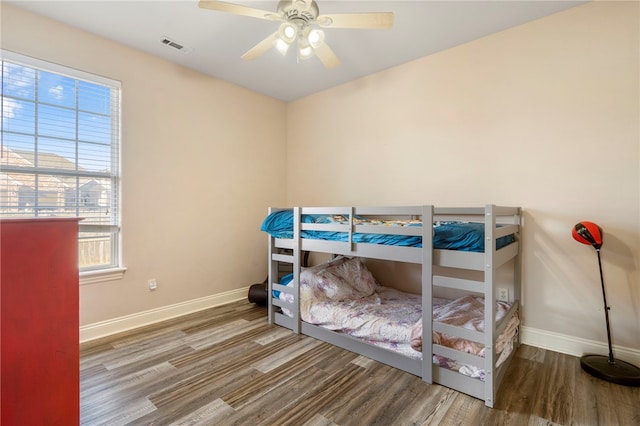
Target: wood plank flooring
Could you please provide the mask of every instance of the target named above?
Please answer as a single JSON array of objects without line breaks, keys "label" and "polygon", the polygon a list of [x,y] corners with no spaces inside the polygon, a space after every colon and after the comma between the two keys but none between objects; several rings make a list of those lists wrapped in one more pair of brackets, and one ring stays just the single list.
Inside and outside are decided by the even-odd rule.
[{"label": "wood plank flooring", "polygon": [[322,342],[267,323],[265,309],[243,301],[218,307],[81,345],[81,425],[283,425],[325,426],[330,425],[597,425],[640,425],[640,389],[615,385],[594,378],[581,371],[578,358],[522,345],[510,365],[494,409],[487,408],[482,401],[438,385],[429,385],[412,375]]}]

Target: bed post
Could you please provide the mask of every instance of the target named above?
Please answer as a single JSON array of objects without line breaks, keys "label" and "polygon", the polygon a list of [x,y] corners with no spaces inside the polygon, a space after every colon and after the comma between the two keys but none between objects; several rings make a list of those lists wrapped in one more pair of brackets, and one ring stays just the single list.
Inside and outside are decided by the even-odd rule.
[{"label": "bed post", "polygon": [[[272,284],[274,279],[277,279],[278,267],[278,262],[274,260],[273,256],[275,247],[275,238],[268,234],[268,260],[269,258],[268,267],[267,292],[268,320],[269,324],[275,323],[275,314],[273,304],[271,298],[273,293]],[[268,210],[268,214],[270,214],[275,210],[271,206]]]},{"label": "bed post", "polygon": [[[514,293],[513,300],[519,304],[518,308],[520,312],[520,318],[522,318],[522,307],[520,303],[522,294],[521,291],[521,283],[522,277],[521,273],[522,264],[521,266],[522,258],[522,214],[521,209],[519,206],[514,214],[514,224],[518,224],[518,231],[515,235],[517,245],[518,243],[517,253],[514,260],[514,276],[513,281]],[[519,346],[521,333],[517,333],[514,346],[514,353]]]},{"label": "bed post", "polygon": [[300,285],[301,259],[301,207],[294,207],[293,212],[293,279],[292,283],[294,287],[293,325],[293,330],[296,334],[300,334],[301,329],[300,306]]},{"label": "bed post", "polygon": [[484,270],[485,286],[485,330],[484,335],[485,343],[485,402],[488,407],[493,407],[496,392],[497,376],[494,372],[496,355],[495,353],[494,338],[496,331],[495,316],[496,318],[496,299],[494,259],[496,251],[496,245],[494,235],[494,231],[496,227],[496,210],[494,205],[486,205],[484,217],[485,235],[485,252],[484,256],[485,266]]},{"label": "bed post", "polygon": [[433,383],[433,339],[432,335],[433,319],[433,305],[432,301],[433,279],[433,225],[434,207],[431,205],[426,205],[422,207],[422,272],[422,320],[423,324],[422,337],[422,380],[428,383]]}]

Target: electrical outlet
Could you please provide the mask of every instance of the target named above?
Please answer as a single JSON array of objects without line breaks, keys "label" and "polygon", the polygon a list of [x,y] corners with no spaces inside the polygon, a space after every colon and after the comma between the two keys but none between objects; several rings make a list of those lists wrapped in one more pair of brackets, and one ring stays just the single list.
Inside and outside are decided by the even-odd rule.
[{"label": "electrical outlet", "polygon": [[148,282],[149,291],[153,291],[157,289],[157,283],[156,279],[149,279]]},{"label": "electrical outlet", "polygon": [[507,288],[498,288],[498,291],[497,300],[507,302],[509,301],[509,289]]}]

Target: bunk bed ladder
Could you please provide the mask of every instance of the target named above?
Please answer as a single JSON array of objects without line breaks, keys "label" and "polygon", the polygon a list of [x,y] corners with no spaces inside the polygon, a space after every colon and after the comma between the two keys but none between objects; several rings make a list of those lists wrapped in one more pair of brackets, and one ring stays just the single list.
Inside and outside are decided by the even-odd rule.
[{"label": "bunk bed ladder", "polygon": [[[294,232],[293,247],[290,254],[284,253],[276,246],[276,238],[269,236],[268,255],[269,260],[268,271],[268,288],[267,292],[268,302],[268,318],[269,324],[277,324],[291,329],[299,335],[300,332],[299,295],[299,278],[302,260],[300,246],[300,209],[294,209]],[[282,319],[282,315],[277,312],[281,302],[273,300],[273,290],[291,292],[293,289],[294,303],[292,306],[287,306],[294,316],[292,320],[288,319],[284,319],[284,323],[276,321],[279,314]],[[294,278],[290,284],[286,287],[279,284],[281,263],[289,264],[291,265]],[[282,209],[269,208],[269,214]]]},{"label": "bunk bed ladder", "polygon": [[294,224],[293,231],[293,278],[292,285],[294,289],[294,304],[292,308],[293,316],[293,330],[296,334],[300,334],[301,330],[300,305],[300,293],[299,288],[301,268],[301,223],[302,221],[301,208],[296,206],[293,210],[293,220]]},{"label": "bunk bed ladder", "polygon": [[[268,240],[268,260],[269,258],[268,267],[267,290],[268,321],[270,325],[275,323],[275,309],[272,301],[274,276],[277,282],[278,268],[278,261],[273,257],[276,253],[275,238],[269,235]],[[268,212],[269,215],[277,210],[269,207]]]}]

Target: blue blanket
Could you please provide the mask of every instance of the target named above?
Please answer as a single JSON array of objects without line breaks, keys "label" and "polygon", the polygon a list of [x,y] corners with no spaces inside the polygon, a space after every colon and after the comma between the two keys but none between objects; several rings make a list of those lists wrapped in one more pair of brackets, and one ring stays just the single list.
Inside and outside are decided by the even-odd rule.
[{"label": "blue blanket", "polygon": [[[433,224],[434,233],[433,240],[434,249],[444,249],[477,252],[484,252],[484,223],[448,221],[450,222],[438,222]],[[265,218],[260,229],[276,238],[293,238],[293,209],[288,209],[272,213]],[[407,236],[376,234],[353,233],[352,241],[356,243],[366,243],[401,246],[422,247],[422,238],[418,236]],[[302,230],[300,234],[302,238],[338,241],[348,241],[349,235],[345,232],[335,232]],[[336,223],[332,216],[326,215],[303,215],[301,219],[305,223]],[[513,234],[499,238],[496,242],[496,249],[499,249],[515,241]],[[413,223],[406,226],[420,226],[422,225]]]}]

